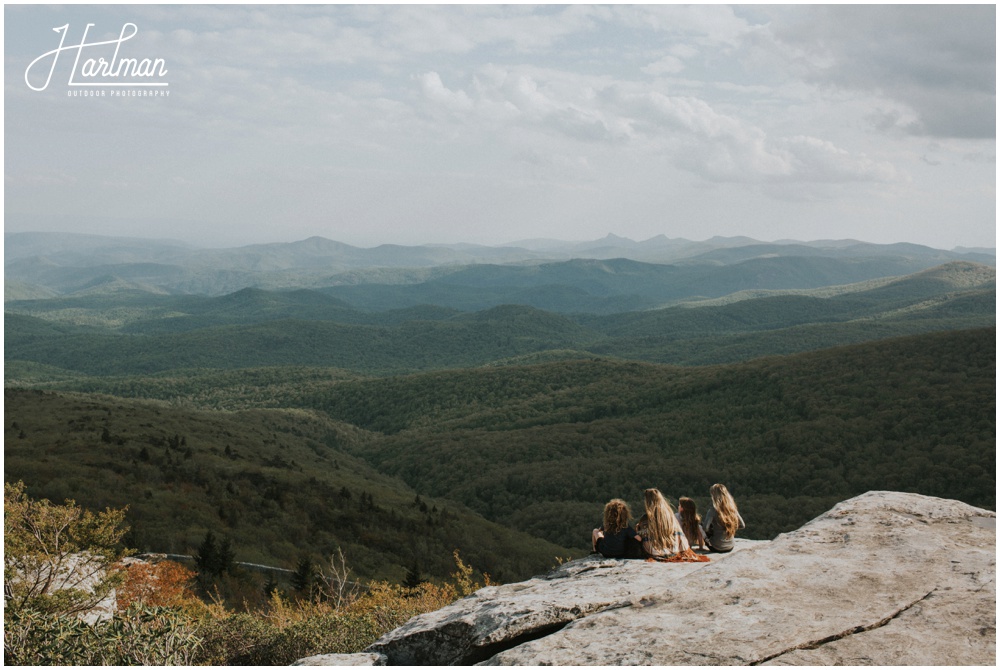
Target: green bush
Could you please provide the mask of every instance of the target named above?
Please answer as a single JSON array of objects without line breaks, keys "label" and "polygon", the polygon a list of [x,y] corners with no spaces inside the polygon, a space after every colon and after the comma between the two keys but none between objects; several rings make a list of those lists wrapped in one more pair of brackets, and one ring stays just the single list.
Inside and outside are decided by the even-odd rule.
[{"label": "green bush", "polygon": [[70,615],[90,611],[109,595],[120,581],[120,574],[109,568],[127,553],[119,543],[129,528],[123,525],[126,509],[111,510],[96,514],[77,506],[72,499],[59,506],[46,499],[34,500],[26,495],[24,482],[4,483],[4,581],[5,611],[28,609],[41,612]]},{"label": "green bush", "polygon": [[190,665],[201,643],[190,620],[169,609],[136,607],[115,614],[113,618],[92,625],[74,616],[52,614],[26,609],[5,612],[4,631],[4,665]]},{"label": "green bush", "polygon": [[331,600],[320,599],[288,601],[273,593],[267,612],[225,614],[216,610],[216,614],[203,620],[198,632],[203,641],[193,662],[208,665],[288,665],[299,659],[320,654],[360,652],[386,633],[402,625],[413,616],[438,609],[491,583],[487,576],[485,584],[474,580],[472,568],[464,563],[456,550],[453,555],[456,567],[450,581],[440,585],[426,582],[412,588],[382,582],[369,584],[365,592],[334,605]]},{"label": "green bush", "polygon": [[217,619],[207,619],[199,625],[198,632],[202,640],[195,662],[199,664],[216,665],[266,665],[267,648],[278,631],[278,627],[259,616],[246,613],[240,613]]}]

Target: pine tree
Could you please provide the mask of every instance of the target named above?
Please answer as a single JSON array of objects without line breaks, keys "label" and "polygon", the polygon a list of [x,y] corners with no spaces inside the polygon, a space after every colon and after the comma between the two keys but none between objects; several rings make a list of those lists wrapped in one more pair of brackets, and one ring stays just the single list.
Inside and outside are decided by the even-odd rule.
[{"label": "pine tree", "polygon": [[198,570],[201,575],[208,577],[216,576],[221,573],[218,569],[219,561],[219,550],[213,533],[210,529],[206,535],[196,554],[195,559]]},{"label": "pine tree", "polygon": [[235,565],[235,552],[232,546],[230,538],[227,536],[222,542],[218,550],[218,570],[217,574],[227,573],[231,573]]},{"label": "pine tree", "polygon": [[293,588],[307,598],[311,599],[315,594],[317,590],[318,575],[315,567],[311,559],[307,557],[303,557],[299,562],[295,571],[290,578],[291,584]]},{"label": "pine tree", "polygon": [[414,589],[426,581],[420,575],[419,564],[415,558],[403,582],[403,586],[409,589]]}]

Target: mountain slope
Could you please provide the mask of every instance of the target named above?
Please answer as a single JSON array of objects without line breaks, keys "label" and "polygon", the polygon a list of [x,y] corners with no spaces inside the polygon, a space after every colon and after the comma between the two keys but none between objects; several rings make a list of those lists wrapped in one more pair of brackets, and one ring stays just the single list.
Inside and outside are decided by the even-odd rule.
[{"label": "mountain slope", "polygon": [[923,258],[893,257],[861,258],[830,258],[821,255],[813,257],[777,257],[755,258],[731,265],[661,265],[621,259],[599,260],[578,259],[564,262],[529,265],[474,265],[418,284],[391,287],[373,284],[331,286],[323,290],[355,306],[379,310],[399,308],[426,303],[466,310],[476,310],[503,303],[523,304],[555,311],[607,314],[658,307],[666,304],[698,298],[717,297],[748,289],[806,289],[853,283],[876,278],[905,275],[930,268],[934,263]]},{"label": "mountain slope", "polygon": [[995,294],[995,268],[971,263],[950,263],[910,275],[865,290],[861,284],[854,290],[823,298],[799,293],[741,300],[730,303],[674,307],[612,316],[581,317],[582,323],[607,335],[621,337],[664,336],[676,337],[700,334],[732,333],[783,328],[809,323],[839,322],[898,313],[908,308],[913,311],[934,305],[972,296]]},{"label": "mountain slope", "polygon": [[[974,264],[952,264],[863,290],[834,292],[833,296],[779,295],[700,307],[687,306],[603,316],[577,314],[573,318],[525,306],[507,305],[467,314],[427,305],[380,313],[360,311],[317,291],[269,292],[251,288],[220,298],[124,294],[13,303],[5,317],[5,359],[9,364],[30,363],[91,375],[135,375],[194,368],[228,369],[288,365],[345,368],[361,374],[387,374],[480,365],[552,351],[576,351],[580,356],[601,355],[663,363],[698,365],[731,362],[930,331],[990,326],[995,323],[995,270]],[[46,322],[28,313],[55,320]]]},{"label": "mountain slope", "polygon": [[[459,285],[451,283],[454,302],[437,304],[475,310],[515,301],[509,291],[476,297],[477,274],[484,264],[552,265],[556,261],[577,263],[591,259],[616,263],[623,259],[651,264],[672,263],[684,268],[709,268],[752,263],[741,271],[720,276],[730,284],[737,281],[760,288],[808,287],[792,266],[817,263],[816,276],[835,273],[840,283],[876,276],[904,274],[952,260],[966,260],[995,265],[995,254],[937,250],[917,245],[874,245],[854,241],[763,244],[747,238],[716,238],[699,242],[671,240],[660,235],[640,243],[612,235],[593,242],[528,244],[531,248],[513,246],[491,247],[470,244],[405,246],[387,244],[372,248],[361,248],[318,237],[289,243],[263,244],[224,249],[196,249],[178,242],[65,234],[5,233],[5,281],[36,285],[60,294],[71,293],[109,276],[169,292],[220,295],[252,287],[280,289],[370,284],[360,295],[357,288],[345,291],[356,298],[375,295],[382,309],[411,306],[425,301],[434,289],[426,286],[424,294],[394,296],[391,289],[376,290],[372,285],[415,284],[422,278],[446,275],[467,265],[471,270],[461,296],[454,294]],[[626,309],[639,309],[677,298],[640,294],[646,302],[630,304]],[[561,271],[526,286],[565,286]],[[559,311],[581,310],[578,301],[559,308],[552,304],[524,303]],[[755,277],[746,273],[755,263],[773,266]],[[709,284],[708,296],[738,290]],[[633,296],[631,291],[616,290],[612,293],[592,293],[594,299],[609,295]],[[777,286],[760,285],[769,273]],[[686,286],[685,296],[704,295]],[[844,266],[833,272],[829,266],[831,260]],[[867,266],[849,271],[846,265]],[[704,278],[696,278],[697,285],[706,285]]]},{"label": "mountain slope", "polygon": [[955,497],[986,508],[995,506],[995,328],[921,335],[728,366],[685,368],[605,361],[581,361],[533,366],[419,375],[389,380],[347,382],[315,396],[309,403],[335,417],[387,435],[358,453],[381,471],[398,475],[423,494],[452,496],[492,519],[582,547],[604,500],[623,495],[634,502],[642,488],[656,486],[670,496],[692,495],[704,509],[708,487],[717,480],[727,482],[740,502],[751,537],[762,538],[796,526],[835,500],[869,489],[894,489]]},{"label": "mountain slope", "polygon": [[424,573],[443,578],[453,571],[452,551],[459,549],[464,559],[476,568],[506,579],[523,578],[552,565],[555,556],[569,553],[560,547],[487,522],[452,501],[420,497],[399,481],[381,474],[342,450],[350,443],[360,447],[372,439],[362,431],[298,410],[257,410],[238,413],[205,412],[148,402],[75,394],[5,390],[5,481],[24,480],[32,496],[59,502],[69,497],[88,509],[128,506],[131,545],[145,551],[192,554],[208,532],[231,539],[238,560],[293,569],[303,555],[324,561],[340,546],[358,576],[399,581],[416,562]]},{"label": "mountain slope", "polygon": [[[933,333],[736,364],[686,368],[590,357],[528,365],[513,364],[372,379],[354,378],[346,371],[294,368],[183,373],[169,376],[63,381],[75,388],[231,409],[254,407],[306,407],[363,430],[367,441],[337,444],[382,472],[403,478],[421,495],[455,499],[491,519],[567,546],[585,547],[587,535],[607,498],[625,496],[638,509],[638,491],[655,485],[670,496],[690,495],[705,509],[707,486],[722,480],[734,490],[753,537],[768,537],[794,526],[835,501],[859,491],[888,488],[954,497],[985,508],[995,506],[995,328]],[[832,326],[815,327],[817,338]]]}]

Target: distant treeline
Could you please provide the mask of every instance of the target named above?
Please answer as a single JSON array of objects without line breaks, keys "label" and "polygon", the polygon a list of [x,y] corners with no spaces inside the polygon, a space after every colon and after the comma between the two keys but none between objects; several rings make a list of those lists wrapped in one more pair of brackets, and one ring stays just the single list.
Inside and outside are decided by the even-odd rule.
[{"label": "distant treeline", "polygon": [[8,367],[7,382],[63,381],[80,376],[134,376],[197,368],[230,369],[273,366],[308,366],[340,368],[361,375],[390,375],[438,369],[454,369],[494,363],[559,360],[574,356],[605,356],[658,363],[700,365],[736,362],[769,355],[787,354],[918,333],[995,325],[996,307],[992,268],[966,263],[955,263],[892,282],[823,297],[815,295],[776,295],[698,307],[683,306],[613,315],[554,313],[523,305],[502,305],[471,314],[429,305],[393,311],[363,311],[315,291],[271,292],[249,289],[218,298],[130,293],[10,303],[5,314],[5,361]]},{"label": "distant treeline", "polygon": [[[57,404],[84,401],[7,392],[7,473],[43,487],[46,495],[78,497],[124,491],[144,517],[136,526],[161,539],[169,537],[162,515],[197,503],[202,511],[180,542],[191,546],[205,528],[219,527],[275,539],[241,561],[291,555],[304,544],[328,549],[348,529],[361,557],[369,546],[390,553],[361,560],[368,567],[389,556],[399,572],[416,555],[430,562],[451,540],[463,539],[463,554],[504,575],[523,574],[530,562],[491,566],[489,556],[508,542],[530,547],[515,535],[488,542],[464,520],[441,517],[466,507],[505,526],[581,552],[607,498],[624,496],[638,509],[641,489],[654,485],[673,499],[692,495],[704,511],[709,485],[721,480],[733,491],[748,523],[746,537],[766,538],[797,527],[845,498],[873,489],[912,491],[995,509],[995,327],[925,334],[721,366],[680,367],[588,357],[530,365],[495,366],[367,379],[337,370],[280,367],[250,370],[190,370],[182,374],[76,381],[64,387],[172,401],[174,408],[158,407],[159,418],[130,419],[116,429],[124,400],[87,398],[88,409],[71,414]],[[231,416],[179,408],[283,407],[308,410],[281,419],[282,429],[198,428],[202,437],[192,440],[194,422]],[[22,413],[52,424],[44,430],[17,419]],[[382,513],[362,507],[367,490]],[[174,434],[188,437],[184,449],[171,447]],[[87,449],[64,435],[78,429]],[[337,520],[343,508],[359,526]],[[239,415],[236,425],[250,427],[249,415]],[[371,527],[380,529],[376,540],[366,534]],[[337,498],[346,486],[350,502]],[[298,430],[310,441],[292,440]]]}]

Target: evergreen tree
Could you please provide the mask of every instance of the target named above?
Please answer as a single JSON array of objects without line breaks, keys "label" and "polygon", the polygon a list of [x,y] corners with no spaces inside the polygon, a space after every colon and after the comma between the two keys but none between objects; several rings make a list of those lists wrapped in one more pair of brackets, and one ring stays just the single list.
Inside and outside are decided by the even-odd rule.
[{"label": "evergreen tree", "polygon": [[200,574],[207,577],[217,576],[221,572],[218,570],[219,562],[219,551],[214,534],[209,530],[199,548],[195,557],[196,565]]},{"label": "evergreen tree", "polygon": [[403,586],[409,589],[414,589],[426,581],[425,579],[420,576],[419,564],[415,558],[403,582]]},{"label": "evergreen tree", "polygon": [[274,592],[278,591],[278,584],[273,574],[274,573],[269,573],[268,580],[263,588],[263,592],[266,598],[270,598]]},{"label": "evergreen tree", "polygon": [[222,542],[218,550],[217,562],[218,574],[227,573],[231,573],[235,564],[235,552],[232,546],[230,538],[227,536]]},{"label": "evergreen tree", "polygon": [[310,599],[315,595],[318,590],[318,580],[319,576],[315,567],[311,559],[307,557],[303,557],[299,562],[295,571],[290,578],[291,584],[294,589],[305,597]]}]

